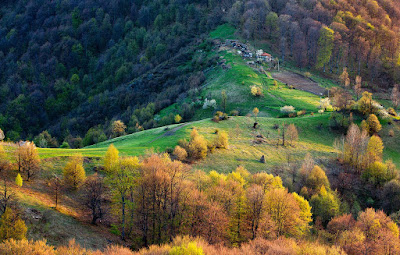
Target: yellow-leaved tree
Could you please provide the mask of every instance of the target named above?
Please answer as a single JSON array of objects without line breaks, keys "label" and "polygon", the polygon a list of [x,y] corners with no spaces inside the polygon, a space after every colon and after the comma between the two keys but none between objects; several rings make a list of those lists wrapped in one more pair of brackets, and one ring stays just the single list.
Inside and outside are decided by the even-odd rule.
[{"label": "yellow-leaved tree", "polygon": [[16,185],[20,187],[22,187],[23,183],[23,180],[20,174],[18,173],[16,178],[15,181]]},{"label": "yellow-leaved tree", "polygon": [[182,119],[182,117],[178,114],[176,115],[175,115],[174,119],[176,123],[180,123]]},{"label": "yellow-leaved tree", "polygon": [[117,167],[118,167],[119,161],[119,152],[113,144],[111,144],[108,149],[105,155],[104,160],[104,168],[107,173],[110,173],[115,172]]},{"label": "yellow-leaved tree", "polygon": [[382,161],[383,152],[384,146],[382,141],[380,137],[375,135],[374,135],[369,139],[367,147],[368,160],[369,162],[367,163],[372,163],[375,161]]},{"label": "yellow-leaved tree", "polygon": [[193,129],[192,133],[191,131],[191,141],[190,139],[188,150],[189,156],[193,158],[194,159],[202,159],[206,157],[207,155],[208,148],[207,146],[207,142],[203,136],[198,134],[197,130],[196,129]]},{"label": "yellow-leaved tree", "polygon": [[372,135],[379,132],[382,128],[382,127],[379,120],[375,114],[370,114],[367,120],[368,128],[368,132],[369,130],[370,135]]},{"label": "yellow-leaved tree", "polygon": [[76,189],[80,187],[84,182],[86,178],[86,174],[83,165],[83,157],[80,155],[75,155],[77,156],[72,156],[69,161],[64,168],[63,174],[65,183],[68,186],[74,189]]},{"label": "yellow-leaved tree", "polygon": [[0,240],[1,242],[8,239],[14,239],[18,240],[25,239],[26,237],[27,228],[24,221],[19,218],[10,208],[7,208],[3,214],[0,219]]}]

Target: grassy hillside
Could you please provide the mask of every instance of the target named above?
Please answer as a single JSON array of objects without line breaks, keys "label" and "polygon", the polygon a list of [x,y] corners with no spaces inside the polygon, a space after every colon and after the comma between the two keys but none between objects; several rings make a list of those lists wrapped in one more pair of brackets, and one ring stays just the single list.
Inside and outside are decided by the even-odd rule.
[{"label": "grassy hillside", "polygon": [[[215,130],[224,130],[228,132],[231,146],[228,150],[217,150],[205,159],[195,164],[195,168],[200,168],[206,170],[216,170],[222,172],[230,171],[239,165],[243,165],[253,172],[264,170],[269,171],[269,168],[275,164],[286,162],[286,156],[289,152],[295,159],[301,160],[308,151],[315,157],[323,159],[334,155],[336,151],[332,146],[335,138],[341,135],[331,131],[329,127],[329,113],[325,113],[295,118],[280,118],[260,117],[256,120],[260,123],[260,129],[252,130],[253,117],[232,117],[228,120],[217,123],[213,122],[209,119],[183,124],[148,130],[117,138],[82,149],[38,149],[42,158],[47,158],[68,156],[79,153],[87,157],[103,157],[109,145],[114,144],[121,154],[127,156],[136,156],[143,155],[151,151],[161,152],[168,148],[173,148],[180,139],[188,138],[192,128],[196,128],[207,139],[212,141],[215,137]],[[278,131],[273,128],[275,124],[281,125],[283,123],[287,124],[294,123],[299,130],[299,142],[294,146],[277,146],[274,138],[278,136]],[[400,132],[399,126],[385,126],[381,133],[385,146],[385,158],[391,158],[396,164],[400,166],[400,145],[388,135],[388,130],[394,128],[397,136]],[[263,144],[253,144],[254,137],[260,134],[267,138],[268,142]],[[266,158],[266,165],[257,162],[263,154]]]},{"label": "grassy hillside", "polygon": [[[229,150],[218,150],[204,160],[197,163],[196,168],[226,172],[230,171],[238,165],[243,165],[253,172],[261,170],[269,171],[271,166],[286,161],[286,156],[289,152],[293,158],[300,160],[308,152],[319,158],[326,158],[331,156],[336,152],[332,146],[334,139],[342,135],[329,130],[329,113],[310,115],[311,111],[317,113],[320,97],[304,91],[289,88],[286,84],[278,82],[278,86],[274,86],[274,80],[269,73],[250,65],[232,49],[228,47],[221,47],[216,49],[208,54],[218,55],[225,67],[218,66],[207,73],[205,83],[197,96],[197,100],[215,99],[217,103],[217,108],[204,109],[200,107],[196,108],[193,118],[201,121],[173,125],[147,130],[116,138],[78,150],[41,148],[39,152],[42,159],[49,158],[70,156],[74,154],[81,154],[86,157],[95,158],[103,157],[109,145],[114,144],[119,150],[121,155],[130,156],[136,156],[143,155],[151,151],[162,152],[169,148],[173,148],[180,139],[186,139],[194,126],[208,139],[212,141],[216,129],[224,130],[229,133],[231,146]],[[226,111],[238,110],[241,116],[250,116],[254,107],[258,107],[260,111],[258,120],[261,129],[255,131],[250,128],[254,121],[253,117],[232,117],[227,121],[215,123],[210,120],[216,110],[222,110],[222,91],[226,91],[227,95]],[[273,125],[287,124],[294,123],[299,131],[300,142],[295,146],[276,146],[272,139],[278,135]],[[400,132],[399,127],[385,125],[380,134],[385,144],[385,158],[391,158],[396,164],[400,166],[400,146],[388,133],[392,128],[397,136]],[[227,25],[221,25],[210,34],[210,38],[223,40],[229,38],[237,38],[234,27]],[[297,111],[306,110],[308,115],[295,118],[276,118],[281,115],[280,108],[286,105],[294,106]],[[159,112],[159,118],[179,112],[181,104],[177,103]],[[323,87],[330,87],[335,86],[335,82],[314,74],[312,79]],[[258,145],[251,144],[257,133],[269,138],[269,143]],[[262,89],[263,96],[257,98],[251,94],[250,89],[254,84]],[[266,165],[257,162],[263,154],[266,158]],[[290,67],[285,69],[292,72],[300,72],[296,68]],[[189,103],[190,98],[183,102]]]}]

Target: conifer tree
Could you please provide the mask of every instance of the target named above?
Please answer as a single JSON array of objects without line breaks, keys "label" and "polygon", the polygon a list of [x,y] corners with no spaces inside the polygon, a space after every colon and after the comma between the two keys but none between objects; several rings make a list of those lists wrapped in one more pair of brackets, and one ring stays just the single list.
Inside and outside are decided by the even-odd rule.
[{"label": "conifer tree", "polygon": [[23,180],[20,174],[18,173],[16,178],[15,181],[16,185],[20,187],[22,187],[23,183]]}]

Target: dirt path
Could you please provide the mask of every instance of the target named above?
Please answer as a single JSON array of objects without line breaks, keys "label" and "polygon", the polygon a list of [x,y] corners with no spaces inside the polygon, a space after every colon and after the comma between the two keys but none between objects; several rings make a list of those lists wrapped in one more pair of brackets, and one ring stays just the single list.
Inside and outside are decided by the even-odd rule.
[{"label": "dirt path", "polygon": [[284,71],[280,72],[276,72],[272,73],[272,77],[277,80],[292,86],[297,89],[309,92],[319,96],[323,95],[325,93],[326,89],[322,87],[316,82],[315,82],[296,73],[291,72],[287,71]]}]

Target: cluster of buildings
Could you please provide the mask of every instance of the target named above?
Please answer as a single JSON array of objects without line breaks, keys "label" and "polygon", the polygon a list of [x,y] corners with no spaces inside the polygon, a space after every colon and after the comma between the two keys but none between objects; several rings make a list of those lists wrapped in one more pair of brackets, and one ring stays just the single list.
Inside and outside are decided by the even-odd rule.
[{"label": "cluster of buildings", "polygon": [[[237,40],[227,40],[226,44],[237,50],[237,53],[243,57],[244,58],[253,58],[253,53],[246,44],[241,43]],[[258,51],[257,49],[255,56],[257,61],[260,62],[272,62],[273,58],[271,54],[262,51],[264,50],[260,49]]]}]

